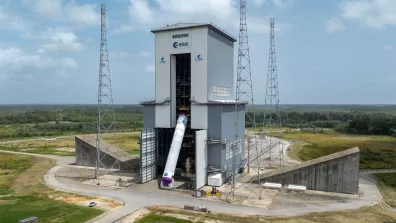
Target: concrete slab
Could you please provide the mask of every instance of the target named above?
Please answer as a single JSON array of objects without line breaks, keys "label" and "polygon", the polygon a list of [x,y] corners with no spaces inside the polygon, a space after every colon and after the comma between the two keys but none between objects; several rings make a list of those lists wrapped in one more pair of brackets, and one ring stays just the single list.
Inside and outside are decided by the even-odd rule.
[{"label": "concrete slab", "polygon": [[[101,186],[118,188],[122,188],[130,186],[136,182],[136,180],[134,177],[130,177],[113,175],[104,175],[99,177],[99,181]],[[95,179],[90,179],[88,180],[81,183],[83,184],[94,185],[98,185],[97,184],[98,181]],[[121,184],[119,181],[120,177],[121,179]]]}]

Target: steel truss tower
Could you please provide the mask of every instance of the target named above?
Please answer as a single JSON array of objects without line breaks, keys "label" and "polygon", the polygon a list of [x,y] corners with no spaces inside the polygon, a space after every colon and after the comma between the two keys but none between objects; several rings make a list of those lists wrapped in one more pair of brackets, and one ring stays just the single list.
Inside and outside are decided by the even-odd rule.
[{"label": "steel truss tower", "polygon": [[[99,179],[99,169],[102,168],[106,170],[113,169],[117,169],[120,174],[120,169],[119,154],[117,142],[115,117],[114,110],[112,93],[110,72],[106,36],[106,8],[105,4],[101,4],[101,30],[100,53],[99,81],[98,96],[98,121],[97,125],[96,150],[97,155],[95,172],[95,176],[98,185],[100,184]],[[109,160],[107,155],[110,150],[112,151],[116,150],[115,162]],[[106,143],[104,142],[104,138],[106,138]]]},{"label": "steel truss tower", "polygon": [[62,110],[61,109],[57,109],[56,118],[56,123],[59,123],[63,121],[62,112]]},{"label": "steel truss tower", "polygon": [[[234,141],[232,145],[233,153],[233,158],[232,177],[231,181],[232,185],[231,194],[231,198],[233,201],[235,189],[248,187],[248,190],[251,177],[247,176],[247,179],[243,179],[243,175],[237,175],[240,179],[236,179],[236,175],[239,171],[241,166],[250,170],[251,163],[255,160],[257,163],[256,171],[260,171],[259,159],[257,159],[259,153],[257,149],[257,142],[256,125],[254,108],[253,107],[254,103],[251,74],[250,60],[247,29],[246,8],[246,0],[240,0],[240,22],[239,35],[238,58],[237,76],[236,95],[236,100],[235,113],[236,113],[234,126],[235,128],[235,132]],[[245,119],[246,125],[253,128],[253,132],[244,132],[245,126],[240,125],[240,119]],[[243,142],[245,142],[245,150],[248,154],[246,159],[245,154],[241,154],[242,150]],[[259,197],[261,200],[261,189],[260,191]],[[240,182],[239,186],[236,182],[238,180]],[[251,111],[247,111],[250,107]]]},{"label": "steel truss tower", "polygon": [[[268,135],[270,135],[265,137],[266,145],[270,145],[269,146],[267,159],[269,160],[269,165],[273,164],[275,160],[279,159],[281,167],[284,163],[283,158],[283,145],[280,140],[281,134],[281,117],[279,105],[279,97],[278,82],[276,61],[275,44],[275,30],[274,32],[275,23],[273,17],[270,20],[270,42],[268,64],[267,82],[266,87],[265,106],[263,124],[263,129],[269,131]],[[272,151],[277,148],[278,151]]]}]

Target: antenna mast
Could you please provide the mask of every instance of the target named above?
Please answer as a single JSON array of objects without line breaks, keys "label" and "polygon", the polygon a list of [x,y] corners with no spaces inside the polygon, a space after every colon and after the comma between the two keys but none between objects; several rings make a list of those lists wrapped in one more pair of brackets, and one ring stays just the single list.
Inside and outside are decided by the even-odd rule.
[{"label": "antenna mast", "polygon": [[[120,169],[119,154],[117,142],[115,117],[112,93],[110,72],[106,36],[106,8],[105,4],[101,4],[101,30],[100,53],[99,81],[98,96],[98,120],[97,127],[96,148],[97,154],[95,173],[95,177],[98,185],[100,184],[99,179],[99,174],[98,172],[100,168],[104,168],[106,170],[113,169],[117,169],[120,175]],[[111,159],[106,159],[108,153],[115,150],[116,154],[115,161]],[[104,140],[106,137],[106,143]]]},{"label": "antenna mast", "polygon": [[[256,122],[255,120],[254,103],[251,74],[249,49],[247,28],[246,9],[246,0],[240,0],[240,20],[239,37],[238,56],[237,79],[236,92],[235,121],[234,125],[235,129],[234,141],[231,146],[233,150],[233,163],[231,175],[232,179],[231,195],[233,201],[234,195],[234,191],[241,187],[248,185],[252,178],[240,180],[241,184],[237,187],[235,177],[241,168],[246,168],[250,171],[249,167],[253,159],[257,161],[257,169],[260,171],[257,146]],[[253,128],[253,132],[245,132],[245,127],[246,125]],[[242,153],[244,146],[247,151],[247,159],[245,158],[245,154]],[[248,105],[252,110],[248,112]],[[259,197],[261,200],[261,189],[260,191]],[[255,156],[251,155],[256,152]]]},{"label": "antenna mast", "polygon": [[[274,18],[270,18],[270,44],[269,51],[268,68],[266,90],[263,129],[268,129],[270,137],[266,136],[265,138],[266,144],[269,146],[268,153],[269,164],[272,165],[273,162],[278,159],[280,160],[280,166],[284,165],[283,154],[283,145],[280,140],[281,134],[281,117],[279,105],[279,97],[278,82],[276,61],[275,42],[275,33],[274,29],[275,25]],[[273,148],[275,148],[278,147],[278,152],[272,153]],[[275,131],[275,134],[271,136],[271,131]],[[272,137],[274,136],[278,139]]]}]

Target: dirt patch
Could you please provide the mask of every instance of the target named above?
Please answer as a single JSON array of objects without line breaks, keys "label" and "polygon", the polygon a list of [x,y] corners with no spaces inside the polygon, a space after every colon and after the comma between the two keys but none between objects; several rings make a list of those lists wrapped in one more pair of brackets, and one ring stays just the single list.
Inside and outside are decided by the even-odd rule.
[{"label": "dirt patch", "polygon": [[55,166],[55,161],[51,159],[39,158],[34,158],[32,167],[21,173],[18,177],[13,183],[12,185],[12,189],[14,190],[16,195],[28,194],[29,193],[38,191],[45,188],[43,180],[43,177],[46,171],[54,166]]},{"label": "dirt patch", "polygon": [[97,203],[98,204],[94,207],[104,210],[109,210],[114,208],[120,205],[121,204],[115,201],[92,197],[74,194],[61,192],[57,191],[48,191],[44,193],[50,198],[59,201],[68,202],[66,203],[71,203],[82,206],[89,206],[89,203],[93,201]]},{"label": "dirt patch", "polygon": [[182,219],[187,219],[194,222],[198,222],[196,220],[207,223],[212,222],[228,222],[251,223],[267,222],[282,223],[286,222],[291,223],[297,223],[304,222],[313,223],[317,222],[330,223],[356,223],[365,222],[386,223],[395,222],[396,217],[396,213],[384,210],[383,210],[378,206],[368,207],[364,207],[358,210],[316,213],[305,215],[290,217],[277,217],[261,216],[231,215],[219,213],[203,213],[185,210],[178,208],[174,208],[162,206],[151,206],[147,208],[155,215],[164,215],[173,216]]},{"label": "dirt patch", "polygon": [[59,151],[74,152],[75,152],[75,148],[58,148],[55,150]]}]

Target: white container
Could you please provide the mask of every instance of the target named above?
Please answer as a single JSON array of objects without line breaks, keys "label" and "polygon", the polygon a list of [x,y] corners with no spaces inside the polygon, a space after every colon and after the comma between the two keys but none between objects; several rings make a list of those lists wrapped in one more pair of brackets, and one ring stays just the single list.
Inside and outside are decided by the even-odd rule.
[{"label": "white container", "polygon": [[223,180],[222,175],[221,173],[216,173],[212,174],[209,174],[208,177],[208,185],[211,186],[221,186],[223,184]]},{"label": "white container", "polygon": [[300,185],[290,185],[292,184],[286,186],[287,191],[288,190],[293,191],[306,191],[306,186]]},{"label": "white container", "polygon": [[276,183],[266,182],[262,184],[262,187],[270,189],[280,189],[282,188],[282,184],[278,183]]}]

